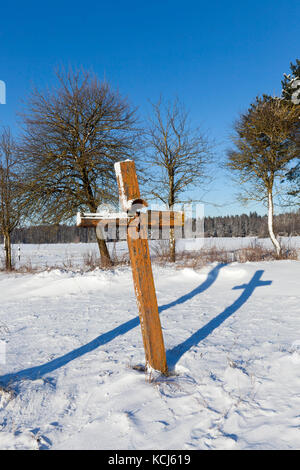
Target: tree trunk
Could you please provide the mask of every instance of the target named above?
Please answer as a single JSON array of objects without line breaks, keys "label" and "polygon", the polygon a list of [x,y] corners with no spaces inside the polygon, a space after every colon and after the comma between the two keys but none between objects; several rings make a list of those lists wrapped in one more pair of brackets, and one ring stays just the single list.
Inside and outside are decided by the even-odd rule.
[{"label": "tree trunk", "polygon": [[169,253],[171,263],[176,261],[176,243],[174,233],[174,229],[171,228],[170,230],[169,239]]},{"label": "tree trunk", "polygon": [[[110,256],[104,236],[103,231],[100,225],[99,225],[95,228],[95,232],[97,243],[99,248],[101,264],[101,267],[110,267],[114,264],[113,263]],[[92,213],[96,213],[97,209],[96,205],[94,201],[90,201],[89,208]]]},{"label": "tree trunk", "polygon": [[[168,208],[171,212],[174,208],[174,198],[175,200],[174,193],[174,173],[173,169],[170,169],[169,176],[169,189]],[[170,228],[169,233],[169,255],[171,263],[176,261],[176,249],[175,234],[174,229]]]},{"label": "tree trunk", "polygon": [[279,243],[275,236],[273,229],[273,214],[274,210],[273,205],[273,197],[272,192],[270,189],[268,192],[268,229],[270,238],[273,244],[277,254],[277,256],[279,256],[281,251],[281,248]]},{"label": "tree trunk", "polygon": [[11,271],[12,269],[12,260],[11,245],[11,241],[10,234],[8,233],[4,235],[4,239],[5,257],[5,262],[6,270]]},{"label": "tree trunk", "polygon": [[[95,229],[96,238],[98,245],[100,254],[101,264],[102,267],[111,267],[113,264],[103,234],[103,229],[98,225]],[[97,206],[94,197],[93,192],[88,180],[88,176],[85,168],[83,168],[83,179],[87,197],[89,202],[88,204],[89,208],[92,213],[97,213]]]},{"label": "tree trunk", "polygon": [[95,229],[96,237],[99,249],[101,262],[101,266],[104,267],[109,267],[113,266],[113,263],[110,256],[107,246],[106,241],[98,236],[99,230],[103,231],[100,227],[96,227]]}]

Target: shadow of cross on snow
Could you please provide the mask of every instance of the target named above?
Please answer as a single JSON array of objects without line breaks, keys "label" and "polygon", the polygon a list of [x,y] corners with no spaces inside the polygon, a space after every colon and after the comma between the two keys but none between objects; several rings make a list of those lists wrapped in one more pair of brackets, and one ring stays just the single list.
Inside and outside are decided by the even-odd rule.
[{"label": "shadow of cross on snow", "polygon": [[[47,363],[25,369],[18,372],[10,373],[0,376],[0,385],[3,386],[11,385],[24,379],[32,380],[36,380],[48,374],[47,380],[49,381],[49,374],[73,361],[78,358],[95,350],[99,347],[108,343],[118,337],[125,334],[136,327],[140,324],[139,316],[137,316],[107,332],[100,335],[88,343],[48,362]],[[208,273],[205,281],[189,293],[184,295],[170,303],[160,306],[159,311],[161,312],[174,306],[185,302],[209,288],[216,280],[220,271],[227,264],[218,264]]]},{"label": "shadow of cross on snow", "polygon": [[167,351],[167,360],[169,368],[172,369],[183,355],[192,347],[196,345],[210,334],[241,307],[250,297],[257,287],[268,286],[272,284],[272,281],[262,281],[260,280],[265,270],[257,270],[255,273],[249,283],[233,287],[233,290],[242,289],[242,293],[233,303],[217,316],[204,326],[201,328],[186,340],[172,349]]},{"label": "shadow of cross on snow", "polygon": [[[32,380],[36,380],[64,366],[82,356],[113,340],[119,336],[123,335],[139,325],[139,318],[138,316],[107,332],[102,334],[88,343],[78,348],[52,360],[47,363],[25,369],[18,372],[6,374],[0,377],[0,384],[3,386],[11,385],[24,379]],[[243,291],[240,296],[231,306],[227,307],[224,311],[195,333],[188,339],[171,350],[167,352],[168,365],[170,369],[175,365],[183,354],[189,350],[192,346],[196,345],[207,336],[247,301],[252,294],[256,287],[270,285],[273,281],[261,281],[260,279],[264,271],[258,270],[248,284],[234,287],[233,290],[242,289]],[[176,305],[184,303],[209,288],[216,280],[220,270],[226,264],[219,264],[212,269],[207,275],[207,279],[199,286],[187,294],[168,304],[160,306],[160,312],[169,309]]]}]

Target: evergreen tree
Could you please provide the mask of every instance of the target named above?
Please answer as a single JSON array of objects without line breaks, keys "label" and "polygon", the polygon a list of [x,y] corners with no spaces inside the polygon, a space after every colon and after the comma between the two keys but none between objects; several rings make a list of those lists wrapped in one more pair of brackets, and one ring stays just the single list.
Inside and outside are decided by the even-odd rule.
[{"label": "evergreen tree", "polygon": [[[234,128],[233,142],[234,148],[228,151],[228,158],[227,167],[238,176],[238,180],[246,194],[245,200],[255,200],[265,202],[268,208],[268,225],[269,235],[278,255],[282,249],[273,231],[274,197],[277,179],[281,180],[298,156],[294,141],[295,130],[300,118],[300,108],[287,101],[265,96],[263,98],[257,98],[255,103],[251,104],[247,112],[241,115]],[[243,220],[245,236],[248,230],[247,220]]]},{"label": "evergreen tree", "polygon": [[[296,64],[291,63],[290,66],[291,74],[284,74],[284,78],[282,81],[282,98],[300,107],[300,60],[296,58]],[[292,196],[300,198],[300,119],[299,124],[296,131],[295,136],[296,144],[299,150],[299,154],[298,163],[292,168],[287,172],[286,177],[287,181],[291,183],[291,188],[288,193],[291,197]]]},{"label": "evergreen tree", "polygon": [[287,180],[292,184],[292,188],[290,190],[288,194],[292,196],[296,196],[300,197],[300,160],[297,165],[290,170],[286,175]]},{"label": "evergreen tree", "polygon": [[291,63],[290,66],[291,74],[284,74],[284,78],[281,83],[282,83],[282,97],[288,101],[292,101],[296,104],[300,104],[300,60],[296,59],[296,64]]}]

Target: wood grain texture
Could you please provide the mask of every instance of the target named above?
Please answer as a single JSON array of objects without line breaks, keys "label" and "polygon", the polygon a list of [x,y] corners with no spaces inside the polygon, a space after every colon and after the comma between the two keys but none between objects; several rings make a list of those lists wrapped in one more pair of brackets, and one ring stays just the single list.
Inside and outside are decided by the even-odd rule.
[{"label": "wood grain texture", "polygon": [[[146,230],[146,221],[148,214],[141,213],[139,218],[132,220],[129,224],[127,231],[127,239],[132,269],[133,278],[138,307],[146,360],[146,365],[160,371],[164,374],[168,372],[164,343],[159,314],[151,263]],[[125,161],[117,163],[116,171],[119,189],[120,199],[123,206],[122,209],[126,211],[126,201],[140,198],[140,194],[134,161]]]},{"label": "wood grain texture", "polygon": [[[184,214],[181,212],[167,211],[169,212],[159,211],[154,211],[150,210],[145,213],[146,217],[142,217],[141,224],[147,228],[158,228],[160,229],[165,227],[169,228],[180,227],[184,227]],[[96,227],[100,224],[104,226],[108,225],[125,226],[129,226],[130,218],[117,217],[115,218],[108,218],[99,214],[98,218],[94,216],[92,217],[82,215],[77,225],[79,227]]]}]

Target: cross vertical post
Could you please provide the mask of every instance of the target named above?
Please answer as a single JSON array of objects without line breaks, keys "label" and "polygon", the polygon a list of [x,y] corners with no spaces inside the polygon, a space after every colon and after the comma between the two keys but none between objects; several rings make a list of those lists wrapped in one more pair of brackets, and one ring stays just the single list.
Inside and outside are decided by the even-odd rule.
[{"label": "cross vertical post", "polygon": [[[168,370],[162,331],[159,315],[157,300],[151,264],[147,232],[147,223],[137,226],[135,218],[128,224],[127,233],[127,240],[131,262],[134,285],[138,307],[146,360],[146,367],[149,366],[166,374]],[[129,160],[114,164],[118,183],[120,200],[123,211],[128,211],[130,201],[141,201],[139,187],[134,162]],[[145,219],[149,215],[141,213],[138,220]]]},{"label": "cross vertical post", "polygon": [[148,229],[155,230],[158,238],[160,231],[184,227],[184,212],[147,210],[146,214],[140,210],[148,205],[140,196],[139,187],[134,162],[130,160],[115,163],[115,170],[118,182],[120,202],[123,212],[113,213],[86,213],[78,212],[77,217],[77,227],[87,227],[114,228],[115,232],[117,227],[126,231],[135,291],[138,307],[146,360],[146,365],[167,375],[168,369],[162,331],[159,315],[148,242]]}]

